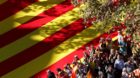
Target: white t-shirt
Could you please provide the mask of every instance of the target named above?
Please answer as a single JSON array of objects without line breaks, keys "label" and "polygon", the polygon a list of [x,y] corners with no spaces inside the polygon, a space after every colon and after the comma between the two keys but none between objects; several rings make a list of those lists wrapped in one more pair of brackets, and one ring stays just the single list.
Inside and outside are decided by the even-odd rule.
[{"label": "white t-shirt", "polygon": [[124,42],[124,39],[122,35],[120,34],[118,34],[118,43],[123,42]]}]

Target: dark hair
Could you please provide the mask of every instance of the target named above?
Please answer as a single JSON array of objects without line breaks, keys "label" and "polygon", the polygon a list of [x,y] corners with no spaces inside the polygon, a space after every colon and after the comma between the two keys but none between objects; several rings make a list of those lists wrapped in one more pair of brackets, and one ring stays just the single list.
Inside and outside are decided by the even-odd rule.
[{"label": "dark hair", "polygon": [[58,69],[57,67],[57,72],[59,72],[63,70],[59,68]]}]

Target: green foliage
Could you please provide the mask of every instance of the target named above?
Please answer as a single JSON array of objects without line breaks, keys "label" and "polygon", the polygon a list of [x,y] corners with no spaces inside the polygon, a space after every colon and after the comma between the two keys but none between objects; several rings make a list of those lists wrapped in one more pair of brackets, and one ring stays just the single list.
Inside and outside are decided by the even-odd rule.
[{"label": "green foliage", "polygon": [[98,27],[96,30],[99,31],[104,29],[105,28],[110,27],[110,25],[115,26],[119,26],[122,22],[127,26],[126,30],[126,34],[127,33],[131,34],[133,38],[132,39],[138,43],[140,43],[140,40],[138,40],[138,37],[140,37],[140,34],[136,34],[139,33],[140,33],[140,0],[128,0],[128,2],[121,2],[121,0],[120,1],[119,5],[117,6],[112,6],[113,4],[112,5],[112,0],[83,0],[80,2],[77,1],[79,0],[72,0],[72,3],[76,6],[82,3],[83,4],[86,6],[82,11],[81,9],[81,14],[83,15],[84,23],[87,23],[85,22],[89,20],[87,19],[93,18],[93,16],[96,16],[97,19],[94,23],[93,21],[93,26]]}]

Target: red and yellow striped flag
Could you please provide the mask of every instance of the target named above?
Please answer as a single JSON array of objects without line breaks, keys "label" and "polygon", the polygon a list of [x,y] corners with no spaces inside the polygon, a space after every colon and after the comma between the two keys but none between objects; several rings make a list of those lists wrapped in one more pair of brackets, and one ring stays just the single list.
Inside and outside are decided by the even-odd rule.
[{"label": "red and yellow striped flag", "polygon": [[[81,8],[85,7],[83,5],[74,8],[70,2],[70,0],[0,0],[0,11],[1,9],[0,16],[0,78],[31,78],[29,77],[38,78],[46,78],[46,70],[49,69],[55,72],[56,68],[58,67],[62,68],[64,64],[72,62],[73,58],[74,55],[78,55],[81,59],[82,55],[82,54],[85,49],[84,47],[90,44],[94,43],[95,47],[98,43],[98,41],[101,36],[105,37],[109,35],[107,34],[102,34],[98,32],[100,31],[93,31],[95,30],[94,26],[89,26],[89,27],[85,29],[80,15],[79,14],[80,8]],[[116,32],[114,32],[113,34],[112,32],[112,37],[117,36]],[[105,29],[108,30],[110,29]]]}]

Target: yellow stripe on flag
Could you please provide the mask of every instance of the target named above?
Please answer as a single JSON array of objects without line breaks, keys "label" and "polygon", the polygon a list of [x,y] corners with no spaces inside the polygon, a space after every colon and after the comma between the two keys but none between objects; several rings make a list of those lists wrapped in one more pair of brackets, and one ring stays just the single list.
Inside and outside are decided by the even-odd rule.
[{"label": "yellow stripe on flag", "polygon": [[45,37],[44,37],[41,35],[40,34],[40,29],[38,29],[27,35],[23,37],[8,45],[0,49],[0,62],[1,62],[9,58],[10,57],[11,57],[17,54],[25,49],[26,49],[32,46],[41,41],[46,37],[50,37],[49,36],[57,31],[58,31],[62,28],[66,26],[80,18],[81,16],[78,15],[78,13],[80,9],[81,8],[85,7],[81,5],[82,6],[72,9],[74,10],[69,11],[66,13],[57,18],[43,26],[43,27],[47,29],[44,30],[48,30],[44,33],[46,34]]},{"label": "yellow stripe on flag", "polygon": [[3,29],[1,30],[0,31],[0,35],[1,35],[6,32],[16,27],[17,27],[31,19],[44,11],[47,10],[52,7],[64,1],[65,0],[50,0],[45,2],[43,1],[44,2],[41,1],[37,2],[33,4],[32,4],[24,9],[15,14],[0,22],[0,29]]},{"label": "yellow stripe on flag", "polygon": [[6,2],[8,0],[0,0],[0,4],[2,4]]},{"label": "yellow stripe on flag", "polygon": [[[48,52],[46,52],[46,53],[31,61],[16,69],[10,72],[3,76],[1,77],[4,78],[28,78],[38,72],[42,70],[47,67],[52,65],[61,59],[70,54],[74,51],[79,48],[83,45],[87,43],[100,35],[99,30],[98,33],[92,25],[91,27],[90,27],[70,38],[66,41],[65,41],[58,46]],[[108,27],[107,30],[109,30]]]}]

